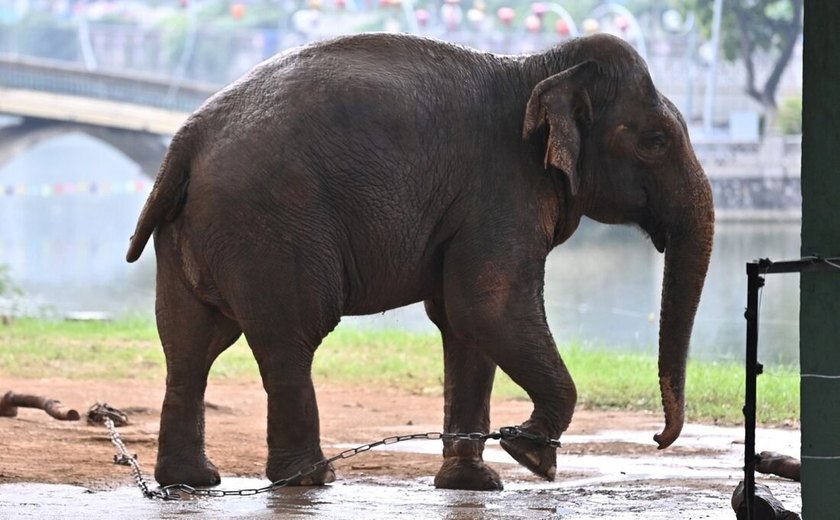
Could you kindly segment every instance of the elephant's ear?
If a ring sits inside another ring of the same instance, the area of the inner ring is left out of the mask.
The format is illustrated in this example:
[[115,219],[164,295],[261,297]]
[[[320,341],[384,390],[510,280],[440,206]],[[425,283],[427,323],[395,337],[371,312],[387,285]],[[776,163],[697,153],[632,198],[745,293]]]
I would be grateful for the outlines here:
[[526,108],[523,130],[523,138],[527,139],[545,124],[549,127],[545,158],[545,167],[550,164],[561,171],[567,176],[572,196],[576,194],[580,180],[577,166],[582,139],[581,132],[590,126],[592,121],[592,108],[587,86],[594,81],[599,68],[595,61],[588,61],[569,68],[538,83],[533,89]]

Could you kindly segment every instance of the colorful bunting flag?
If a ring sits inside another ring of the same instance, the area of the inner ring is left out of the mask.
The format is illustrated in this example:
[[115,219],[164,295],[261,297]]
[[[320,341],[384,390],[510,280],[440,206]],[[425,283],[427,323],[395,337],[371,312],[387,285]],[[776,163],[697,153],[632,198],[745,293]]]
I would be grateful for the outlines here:
[[117,182],[105,181],[101,182],[87,181],[33,184],[20,183],[16,184],[0,185],[0,196],[9,197],[39,196],[45,198],[68,196],[89,195],[134,194],[147,194],[151,191],[152,183],[144,179],[131,180],[133,181]]

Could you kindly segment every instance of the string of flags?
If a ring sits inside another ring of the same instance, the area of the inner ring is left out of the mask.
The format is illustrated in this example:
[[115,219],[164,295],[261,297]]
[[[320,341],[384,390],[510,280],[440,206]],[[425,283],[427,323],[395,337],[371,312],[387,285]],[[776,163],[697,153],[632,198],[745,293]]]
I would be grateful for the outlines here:
[[149,180],[138,179],[130,181],[105,181],[99,182],[83,181],[73,182],[39,183],[30,184],[26,183],[20,183],[12,185],[0,185],[0,195],[8,197],[39,197],[46,198],[77,195],[101,195],[134,194],[138,193],[145,194],[150,193],[153,182]]

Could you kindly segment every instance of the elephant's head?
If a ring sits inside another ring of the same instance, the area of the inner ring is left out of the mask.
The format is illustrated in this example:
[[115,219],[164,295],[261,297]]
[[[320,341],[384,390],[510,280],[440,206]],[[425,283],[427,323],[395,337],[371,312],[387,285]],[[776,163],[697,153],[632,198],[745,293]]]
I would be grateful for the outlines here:
[[643,61],[631,47],[617,38],[602,36],[582,39],[560,48],[565,70],[538,83],[533,90],[526,110],[523,133],[527,139],[546,138],[545,165],[566,177],[567,199],[577,212],[601,222],[635,224],[649,235],[656,249],[666,254],[662,293],[659,356],[659,379],[666,424],[664,430],[654,437],[660,448],[668,447],[679,436],[684,420],[685,371],[690,335],[710,259],[714,228],[714,212],[710,185],[693,151],[685,123],[675,106],[656,90]]

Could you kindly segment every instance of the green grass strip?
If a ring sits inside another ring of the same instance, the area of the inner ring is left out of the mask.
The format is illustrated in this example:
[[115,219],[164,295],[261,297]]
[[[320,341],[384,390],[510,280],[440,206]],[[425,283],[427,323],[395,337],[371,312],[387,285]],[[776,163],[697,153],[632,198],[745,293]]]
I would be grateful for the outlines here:
[[[36,378],[51,377],[112,380],[134,378],[164,380],[165,362],[154,325],[148,318],[124,318],[111,322],[65,322],[34,319],[21,319],[0,328],[0,377]],[[317,353],[313,373],[315,381],[394,386],[411,392],[440,395],[442,391],[442,352],[439,335],[397,331],[366,331],[340,327],[325,340]],[[578,391],[578,403],[588,408],[661,411],[655,355],[585,348],[578,345],[562,345],[560,351],[575,381]],[[734,362],[718,363],[691,361],[688,367],[686,409],[688,420],[729,424],[741,424],[744,390],[744,366]],[[758,384],[759,421],[766,424],[778,424],[799,420],[799,376],[795,367],[767,367]],[[256,363],[243,339],[216,360],[210,378],[237,380],[259,378]],[[527,400],[526,394],[499,370],[494,389],[494,396]]]

